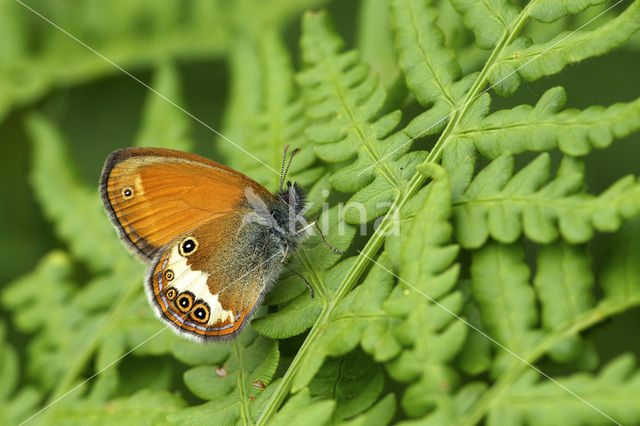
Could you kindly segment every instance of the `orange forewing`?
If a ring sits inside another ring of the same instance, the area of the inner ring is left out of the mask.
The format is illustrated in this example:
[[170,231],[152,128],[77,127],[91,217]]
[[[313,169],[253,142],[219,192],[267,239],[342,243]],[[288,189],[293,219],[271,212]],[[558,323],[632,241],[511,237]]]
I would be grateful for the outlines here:
[[260,185],[246,176],[220,164],[196,155],[174,150],[155,148],[127,148],[114,152],[107,161],[101,179],[101,193],[112,220],[125,242],[146,260],[151,260],[158,250],[178,236],[205,223],[232,213],[238,204],[244,202],[245,188],[250,187],[264,198],[273,196]]

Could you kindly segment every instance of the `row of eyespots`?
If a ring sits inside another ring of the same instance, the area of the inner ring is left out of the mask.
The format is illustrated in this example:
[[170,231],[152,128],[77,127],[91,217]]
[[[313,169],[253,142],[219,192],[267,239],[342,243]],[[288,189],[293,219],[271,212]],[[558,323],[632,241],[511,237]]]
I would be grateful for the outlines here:
[[171,286],[165,291],[165,295],[169,301],[175,301],[175,305],[179,311],[185,314],[188,314],[190,318],[194,321],[205,325],[208,321],[210,316],[210,309],[207,303],[202,300],[198,300],[194,302],[195,298],[192,292],[186,291],[178,294],[177,290]]

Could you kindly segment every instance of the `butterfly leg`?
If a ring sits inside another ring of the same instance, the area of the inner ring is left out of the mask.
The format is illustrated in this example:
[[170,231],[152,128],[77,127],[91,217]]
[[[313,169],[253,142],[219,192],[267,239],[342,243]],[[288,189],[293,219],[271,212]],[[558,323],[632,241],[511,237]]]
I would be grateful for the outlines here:
[[292,268],[288,265],[283,260],[282,263],[285,267],[296,274],[304,281],[308,288],[309,289],[311,298],[314,298],[314,291],[312,287],[305,277],[301,274]]
[[318,221],[314,221],[312,225],[316,225],[315,226],[323,242],[329,249],[338,254],[344,254],[344,251],[342,251],[331,246],[326,240],[317,222]]

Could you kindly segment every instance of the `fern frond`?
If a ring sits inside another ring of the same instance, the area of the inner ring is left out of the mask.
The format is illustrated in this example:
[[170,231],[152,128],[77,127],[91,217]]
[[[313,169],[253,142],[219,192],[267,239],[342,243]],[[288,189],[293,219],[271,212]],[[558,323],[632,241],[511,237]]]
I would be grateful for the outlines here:
[[[574,246],[561,241],[556,243],[540,247],[537,260],[537,270],[534,282],[535,288],[541,307],[541,326],[549,331],[561,326],[584,313],[595,305],[594,290],[594,277],[591,269],[590,260],[584,247]],[[572,336],[563,341],[557,343],[551,350],[550,354],[557,362],[567,362],[578,356],[580,351],[586,352],[584,348],[584,344],[578,336]]]
[[427,8],[424,1],[418,0],[395,0],[390,2],[392,13],[392,22],[396,37],[396,48],[399,53],[399,61],[405,75],[407,85],[422,105],[427,106],[439,101],[447,102],[451,108],[455,108],[457,103],[452,92],[453,83],[460,78],[461,71],[452,51],[445,47],[443,34],[435,23],[436,17],[435,11]]
[[557,148],[566,154],[574,156],[585,155],[595,148],[601,149],[610,145],[614,138],[618,139],[624,137],[640,128],[640,99],[627,103],[619,103],[609,107],[593,106],[584,110],[562,109],[566,101],[566,95],[563,88],[557,87],[546,91],[534,107],[522,105],[509,110],[501,110],[487,116],[491,96],[485,94],[474,103],[470,119],[465,120],[452,138],[457,142],[463,139],[471,140],[483,155],[493,159],[507,151],[516,154],[529,151],[545,151]]
[[470,75],[459,81],[461,74],[461,70],[452,51],[445,46],[442,32],[436,23],[436,10],[426,7],[424,0],[397,0],[391,2],[392,16],[392,23],[394,27],[396,47],[399,55],[399,64],[405,76],[407,86],[422,105],[430,108],[417,116],[408,124],[405,130],[410,137],[420,137],[439,133],[444,129],[452,115],[462,104],[464,96],[473,82],[475,75]]
[[568,32],[562,33],[546,42],[534,44],[527,38],[520,38],[513,41],[504,51],[499,61],[495,63],[490,72],[489,79],[497,92],[502,95],[508,95],[514,93],[520,85],[522,80],[531,81],[560,72],[567,65],[606,53],[616,48],[626,41],[640,29],[640,3],[634,1],[630,6],[619,15],[608,22],[593,30],[581,30],[577,32]]
[[304,389],[292,397],[272,419],[269,426],[286,426],[297,423],[300,419],[305,419],[305,424],[316,426],[321,426],[326,424],[331,418],[335,405],[335,401],[327,400],[313,401],[307,389]]
[[[140,146],[150,146],[168,148],[189,151],[193,150],[193,142],[190,137],[191,119],[183,112],[159,96],[149,92],[147,97],[140,129],[135,139],[135,145]],[[155,90],[178,105],[182,105],[181,92],[181,84],[178,70],[172,62],[164,61],[156,67],[154,78],[151,85]]]
[[457,239],[464,248],[477,248],[484,244],[489,236],[503,243],[512,243],[523,233],[534,242],[548,243],[561,236],[570,243],[584,243],[592,237],[594,230],[609,232],[614,231],[620,227],[623,219],[633,217],[640,209],[640,186],[631,175],[621,179],[598,197],[582,193],[583,170],[580,161],[565,156],[554,180],[547,183],[550,161],[547,153],[541,155],[513,176],[513,156],[505,154],[495,160],[478,174],[461,197],[454,201],[454,213]]
[[13,346],[7,342],[7,328],[5,322],[0,320],[0,421],[3,424],[17,424],[27,418],[31,412],[35,411],[38,402],[41,398],[40,391],[32,385],[25,385],[24,379],[20,387],[21,360],[19,354]]
[[361,203],[365,208],[361,211],[347,210],[346,219],[349,223],[358,223],[372,220],[384,213],[399,192],[403,192],[415,167],[423,158],[421,154],[415,153],[399,162],[399,157],[409,149],[408,136],[402,132],[389,135],[399,123],[402,115],[397,111],[378,117],[386,98],[385,89],[378,83],[378,77],[370,71],[367,65],[359,62],[357,52],[353,51],[343,52],[343,42],[335,33],[326,12],[306,13],[303,23],[302,50],[306,69],[298,75],[298,80],[303,87],[308,104],[307,115],[313,121],[306,134],[315,144],[314,149],[321,160],[333,163],[356,160],[339,168],[330,178],[331,185],[340,191],[351,193],[363,190],[352,197],[350,201]]
[[[515,353],[521,354],[530,349],[539,336],[533,330],[538,318],[536,307],[535,293],[528,282],[530,274],[529,269],[524,262],[524,250],[520,245],[516,244],[509,246],[500,244],[490,243],[473,252],[471,270],[473,295],[479,306],[484,324],[490,336]],[[510,362],[512,356],[502,351],[498,357],[499,361],[507,357]]]
[[185,372],[185,384],[198,397],[208,401],[204,404],[188,408],[168,416],[169,422],[178,424],[208,422],[213,418],[223,424],[233,424],[237,422],[252,423],[256,416],[256,407],[261,405],[260,399],[269,393],[268,389],[279,362],[279,352],[277,342],[248,331],[243,333],[233,342],[225,344],[231,347],[230,356],[225,360],[221,360],[219,365],[200,365]]
[[[392,279],[378,267],[369,273],[363,284],[353,291],[337,304],[328,317],[323,320],[323,331],[314,343],[313,349],[303,361],[299,371],[294,380],[292,389],[294,392],[306,386],[316,374],[326,358],[332,356],[340,356],[354,349],[361,341],[370,327],[376,327],[376,323],[388,320],[381,307],[391,289]],[[332,281],[327,280],[336,284],[352,264],[353,259],[347,259],[332,270]]]
[[115,398],[107,402],[90,398],[84,399],[72,398],[61,400],[55,407],[55,413],[47,414],[47,419],[50,424],[69,424],[76,423],[79,418],[86,419],[100,419],[95,421],[100,424],[128,424],[135,418],[135,422],[139,424],[166,424],[167,415],[174,413],[183,408],[187,404],[179,396],[172,392],[164,390],[145,389],[130,396]]
[[517,7],[506,0],[485,0],[481,1],[467,0],[452,0],[451,3],[463,17],[464,24],[476,35],[476,41],[481,48],[488,49],[492,48],[497,44],[504,34],[510,30],[511,23],[516,20],[519,11]]
[[[592,406],[586,404],[554,383],[540,378],[535,372],[528,372],[506,390],[502,398],[490,409],[487,421],[493,424],[521,424],[554,425],[559,423],[566,425],[600,424],[607,420],[602,413],[622,424],[634,424],[640,422],[640,406],[636,403],[640,398],[640,372],[635,365],[634,357],[628,354],[620,356],[609,363],[595,376],[590,374],[580,373],[557,379],[561,384],[589,402]],[[600,411],[595,411],[594,406]]]
[[395,413],[395,405],[396,407],[395,399],[393,394],[389,394],[383,398],[374,406],[366,412],[346,422],[340,423],[346,426],[384,426],[390,423]]
[[[459,275],[459,265],[454,263],[458,253],[458,246],[449,244],[453,230],[450,225],[451,205],[449,181],[445,171],[441,167],[429,164],[419,170],[433,178],[433,183],[425,200],[416,213],[412,224],[402,245],[401,282],[410,286],[400,285],[396,287],[384,306],[389,315],[403,319],[395,329],[396,338],[404,348],[397,358],[388,364],[388,369],[392,377],[402,382],[412,382],[403,396],[402,404],[405,411],[411,417],[421,416],[428,412],[433,405],[446,416],[453,416],[454,411],[450,393],[458,380],[457,374],[446,365],[460,352],[468,331],[463,321],[456,321],[455,315],[460,313],[464,302],[460,292],[453,291]],[[455,417],[447,417],[446,422],[455,423]],[[441,306],[435,305],[436,299]]]
[[[258,40],[246,39],[238,41],[238,47],[234,49],[231,64],[234,70],[231,93],[231,103],[227,111],[225,134],[255,156],[278,171],[285,146],[290,145],[291,149],[302,148],[292,165],[291,177],[306,187],[317,180],[322,169],[317,168],[300,175],[299,172],[309,168],[315,162],[315,154],[304,137],[304,129],[306,122],[293,77],[294,72],[289,55],[278,33],[272,29],[263,34]],[[229,165],[246,173],[274,190],[278,187],[280,176],[251,157],[244,155],[238,155],[238,150],[227,141],[220,140],[219,147],[227,159]]]
[[309,384],[309,389],[311,396],[317,399],[324,399],[336,401],[336,405],[332,417],[332,422],[336,424],[359,415],[372,407],[382,393],[385,383],[382,367],[374,362],[369,356],[357,350],[351,352],[340,358],[327,358],[316,376]]
[[565,16],[579,13],[588,8],[597,5],[605,3],[605,0],[538,0],[532,5],[529,14],[537,20],[543,22],[551,22]]
[[[509,251],[507,246],[492,243],[475,252],[472,267],[473,285],[482,284],[483,293],[487,296],[484,303],[479,301],[483,322],[487,321],[490,336],[501,332],[507,339],[510,334],[523,342],[522,352],[514,351],[521,358],[531,365],[548,353],[557,361],[575,364],[575,360],[584,354],[586,346],[580,341],[579,333],[615,315],[640,305],[640,270],[637,251],[629,250],[640,243],[640,235],[637,231],[639,222],[635,219],[618,232],[612,248],[602,265],[599,283],[606,295],[597,305],[593,306],[590,299],[591,275],[589,268],[590,261],[584,252],[563,243],[565,254],[558,259],[550,259],[551,255],[559,253],[551,249],[543,249],[540,254],[538,275],[535,280],[537,291],[545,281],[544,287],[548,290],[551,279],[562,284],[555,291],[557,297],[564,300],[552,300],[546,295],[541,298],[544,329],[533,327],[536,314],[532,288],[525,283],[529,270],[523,259],[521,245],[512,245],[518,251]],[[528,389],[538,380],[536,374],[531,374],[527,364],[518,361],[509,364],[489,391],[484,393],[465,414],[464,423],[474,424],[498,405],[510,412],[521,412],[517,405],[509,398],[516,383],[525,383]],[[569,383],[560,378],[564,385],[616,418],[623,409],[633,414],[636,408],[634,403],[623,398],[599,399],[603,394],[596,392],[582,393],[580,382],[573,381]],[[537,403],[542,414],[550,416],[553,408],[547,405],[544,398],[532,399],[527,402],[527,411],[535,410]],[[576,279],[570,285],[578,287],[587,294],[575,294],[571,288],[572,297],[558,295],[571,279]],[[581,411],[586,405],[573,397],[570,407],[577,401],[581,408],[575,416],[602,415],[593,410]],[[601,422],[605,417],[596,417],[578,422],[593,424]],[[516,300],[512,298],[519,291],[528,305],[525,310],[520,299]],[[618,383],[634,392],[635,378],[628,383]],[[625,378],[632,375],[628,360],[623,363],[626,369]],[[489,291],[499,291],[492,299]],[[504,368],[506,364],[502,362],[494,367]],[[502,404],[502,398],[510,401]],[[554,393],[561,388],[554,387]],[[482,271],[475,269],[482,266]],[[506,345],[510,349],[517,349]]]

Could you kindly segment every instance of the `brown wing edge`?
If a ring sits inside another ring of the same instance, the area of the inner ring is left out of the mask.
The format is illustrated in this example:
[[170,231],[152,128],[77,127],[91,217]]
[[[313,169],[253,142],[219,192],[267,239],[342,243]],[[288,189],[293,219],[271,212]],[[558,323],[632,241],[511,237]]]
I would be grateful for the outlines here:
[[155,256],[157,249],[149,250],[145,250],[137,246],[130,238],[117,217],[114,209],[108,196],[107,189],[108,181],[110,174],[114,167],[122,161],[133,156],[147,155],[144,148],[122,148],[111,153],[105,162],[100,180],[99,189],[102,202],[106,212],[112,224],[118,233],[119,236],[129,251],[138,258],[146,263],[150,262]]
[[[228,334],[204,335],[196,333],[181,327],[165,315],[161,307],[156,300],[156,295],[154,291],[153,276],[157,267],[166,251],[159,251],[146,271],[144,284],[145,292],[153,309],[154,314],[162,321],[171,325],[172,331],[177,335],[199,343],[204,343],[209,344],[229,341],[237,337],[244,328],[251,320],[256,311],[261,305],[264,298],[272,286],[272,283],[266,286],[252,305],[248,312],[244,313],[241,318],[241,322],[238,328]],[[171,243],[166,246],[164,247],[171,247]]]

